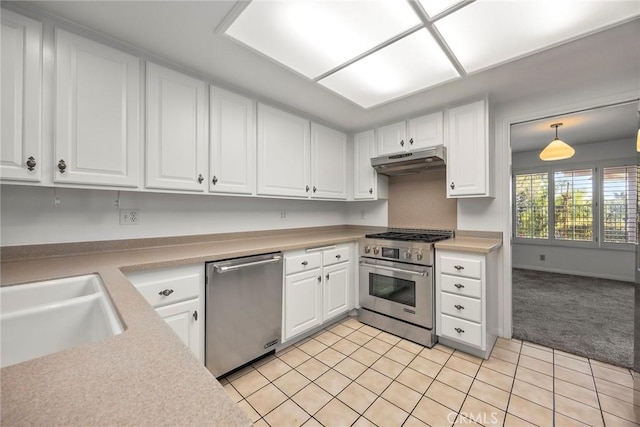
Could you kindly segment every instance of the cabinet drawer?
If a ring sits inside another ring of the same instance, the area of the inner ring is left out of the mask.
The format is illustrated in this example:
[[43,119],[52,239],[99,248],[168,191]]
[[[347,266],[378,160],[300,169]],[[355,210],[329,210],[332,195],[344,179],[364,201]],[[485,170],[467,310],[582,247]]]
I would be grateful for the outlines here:
[[447,256],[440,256],[440,268],[442,273],[479,279],[481,278],[482,270],[481,260],[477,258]]
[[448,292],[452,294],[461,295],[477,298],[481,298],[482,293],[481,280],[441,274],[439,278],[440,282],[440,291]]
[[461,342],[478,347],[481,347],[482,339],[482,328],[480,324],[442,314],[440,317],[441,323],[441,332],[443,337],[454,339]]
[[200,266],[194,269],[194,266],[189,266],[185,268],[178,268],[166,269],[148,272],[142,272],[132,273],[128,275],[129,279],[148,302],[154,307],[162,306],[173,303],[199,297],[200,287],[203,280],[204,272],[204,267]]
[[443,313],[468,320],[480,323],[482,319],[482,310],[481,301],[478,299],[449,294],[445,292],[440,293],[440,311]]
[[334,249],[323,251],[323,265],[326,266],[349,260],[349,249],[348,245],[343,247],[338,247]]
[[286,257],[285,262],[285,274],[287,275],[304,271],[306,271],[321,267],[320,266],[322,261],[322,254],[318,252],[319,253],[309,253],[296,256],[292,256]]

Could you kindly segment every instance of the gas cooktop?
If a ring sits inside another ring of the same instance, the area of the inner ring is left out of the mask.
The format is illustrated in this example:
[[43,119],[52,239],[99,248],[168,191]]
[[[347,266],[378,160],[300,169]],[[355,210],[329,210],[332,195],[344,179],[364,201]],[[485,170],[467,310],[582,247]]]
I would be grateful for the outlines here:
[[454,232],[450,230],[431,230],[409,229],[389,229],[389,231],[381,233],[369,234],[364,237],[387,240],[402,241],[417,242],[432,243],[448,239],[454,237]]

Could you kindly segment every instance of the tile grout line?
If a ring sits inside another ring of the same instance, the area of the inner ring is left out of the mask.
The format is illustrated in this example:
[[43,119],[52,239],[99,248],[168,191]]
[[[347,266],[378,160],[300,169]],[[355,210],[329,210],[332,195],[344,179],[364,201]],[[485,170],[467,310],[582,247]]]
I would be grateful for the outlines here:
[[523,344],[523,340],[520,344],[520,348],[518,354],[518,359],[516,365],[516,371],[514,372],[511,384],[511,387],[509,391],[509,395],[507,401],[507,405],[505,409],[505,417],[503,421],[503,427],[505,426],[507,418],[507,415],[511,413],[508,413],[509,409],[511,398],[513,394],[513,390],[515,383],[516,378],[517,370],[519,366],[520,359],[522,352]]
[[594,373],[592,364],[590,359],[588,359],[589,361],[589,365],[594,386],[595,390],[596,398],[597,399],[600,412],[600,415],[603,423],[606,427],[606,423],[604,417],[604,413],[601,402],[600,401],[600,396],[599,396],[597,384],[595,378],[595,373]]

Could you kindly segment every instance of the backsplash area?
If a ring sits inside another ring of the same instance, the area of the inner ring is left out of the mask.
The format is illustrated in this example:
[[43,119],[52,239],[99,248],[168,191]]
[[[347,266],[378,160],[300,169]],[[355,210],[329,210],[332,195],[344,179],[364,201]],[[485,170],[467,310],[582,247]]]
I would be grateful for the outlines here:
[[457,199],[446,199],[446,171],[442,171],[426,172],[418,174],[395,176],[389,177],[389,188],[388,221],[389,227],[402,228],[445,229],[457,229]]

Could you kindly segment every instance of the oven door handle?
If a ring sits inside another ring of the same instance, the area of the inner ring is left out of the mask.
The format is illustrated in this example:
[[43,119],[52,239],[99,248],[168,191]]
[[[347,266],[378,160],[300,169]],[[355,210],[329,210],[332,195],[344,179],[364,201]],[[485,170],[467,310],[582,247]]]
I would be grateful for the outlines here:
[[411,275],[415,275],[423,277],[429,274],[427,271],[415,271],[403,269],[392,267],[382,266],[368,263],[364,261],[360,261],[360,266],[366,267],[383,270],[394,272],[402,273]]

